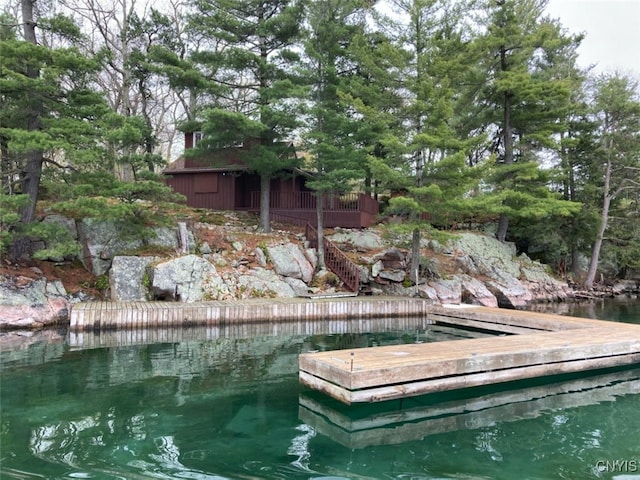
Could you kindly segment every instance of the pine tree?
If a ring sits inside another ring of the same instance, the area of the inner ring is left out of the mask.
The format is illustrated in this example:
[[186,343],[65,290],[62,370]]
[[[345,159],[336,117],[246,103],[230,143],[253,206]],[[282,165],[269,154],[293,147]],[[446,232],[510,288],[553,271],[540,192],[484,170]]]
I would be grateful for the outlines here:
[[212,104],[202,112],[203,130],[206,136],[200,145],[201,149],[213,150],[232,146],[250,140],[257,140],[257,145],[246,154],[244,159],[250,168],[261,176],[261,226],[263,231],[270,231],[269,212],[271,179],[285,170],[298,165],[298,160],[286,152],[294,130],[298,125],[293,98],[299,95],[293,69],[297,56],[292,47],[298,38],[302,17],[302,6],[294,0],[201,0],[196,3],[197,11],[190,19],[193,30],[216,39],[214,51],[200,50],[193,58],[201,64],[204,71],[212,71],[214,82],[222,86]]
[[41,45],[37,38],[36,26],[53,23],[34,18],[34,3],[30,0],[22,0],[23,39],[19,39],[16,34],[3,36],[0,47],[1,82],[0,141],[2,148],[2,186],[4,194],[26,196],[29,200],[21,203],[19,222],[11,227],[14,233],[10,253],[15,258],[27,256],[32,252],[31,242],[25,228],[35,219],[36,205],[41,193],[41,183],[44,165],[71,164],[73,155],[82,156],[81,146],[89,139],[95,138],[95,128],[92,122],[104,112],[104,101],[93,90],[91,81],[98,66],[97,62],[82,55],[73,47],[52,49]]
[[[170,200],[168,188],[151,179],[124,185],[113,176],[113,166],[118,159],[113,152],[141,144],[145,136],[146,126],[140,117],[126,117],[114,113],[101,94],[95,91],[96,77],[102,66],[99,58],[85,56],[73,45],[52,48],[4,34],[0,46],[1,77],[0,141],[2,156],[2,214],[2,248],[8,246],[10,255],[16,258],[29,257],[33,252],[34,240],[55,238],[57,234],[45,229],[35,216],[37,202],[41,199],[49,201],[51,208],[72,215],[96,216],[103,218],[122,219],[143,228],[155,210],[139,203],[139,199]],[[67,31],[62,33],[68,37],[79,34],[72,22],[56,21],[56,27],[64,25]],[[71,240],[60,237],[61,243],[69,242],[59,250],[69,251],[73,248]],[[42,17],[37,23],[45,26],[55,24]],[[14,208],[20,208],[19,217],[13,213]],[[24,37],[33,39],[33,31]]]
[[351,83],[357,76],[358,65],[350,51],[357,39],[362,37],[365,30],[366,18],[371,8],[370,2],[359,0],[319,0],[308,4],[306,41],[304,45],[306,57],[306,75],[310,95],[305,133],[305,140],[311,159],[314,178],[307,183],[316,193],[318,245],[318,265],[324,269],[323,204],[327,195],[338,195],[351,189],[354,181],[365,177],[366,163],[366,151],[355,139],[358,119],[350,102]]
[[[598,122],[598,135],[596,155],[597,180],[601,197],[599,218],[588,271],[584,284],[588,289],[593,286],[597,272],[603,243],[605,239],[605,233],[610,229],[610,216],[613,209],[623,211],[631,207],[632,216],[637,217],[637,200],[640,189],[640,100],[638,96],[638,84],[629,78],[619,75],[606,75],[597,79],[593,106],[595,118]],[[640,264],[640,259],[631,257],[630,266]],[[631,242],[629,254],[637,247],[637,238],[635,243]]]
[[463,39],[464,25],[461,6],[438,0],[407,0],[394,3],[403,20],[397,26],[396,48],[400,50],[404,63],[398,70],[398,93],[404,96],[401,107],[395,113],[400,119],[400,128],[383,140],[387,153],[386,159],[374,160],[375,170],[388,188],[397,193],[390,200],[387,212],[407,216],[412,233],[411,278],[417,283],[421,262],[420,253],[421,231],[426,226],[425,215],[436,225],[446,227],[472,215],[471,203],[475,200],[470,194],[477,186],[481,176],[479,166],[469,167],[465,163],[471,147],[477,140],[473,134],[461,138],[459,109],[463,100],[462,89],[471,52]]
[[[476,43],[476,47],[485,53],[486,87],[481,92],[476,116],[482,124],[496,126],[493,149],[497,156],[497,168],[492,179],[498,204],[496,211],[500,217],[496,237],[503,242],[507,238],[509,219],[519,215],[529,216],[534,211],[543,216],[545,208],[557,207],[557,211],[574,211],[570,205],[555,205],[551,195],[543,194],[545,202],[535,206],[538,196],[542,194],[541,183],[545,181],[545,173],[537,170],[537,155],[543,148],[552,146],[570,106],[571,80],[561,75],[562,55],[574,53],[579,39],[565,36],[557,23],[543,17],[544,0],[493,0],[488,3],[487,31]],[[528,187],[527,179],[531,179],[531,188]]]

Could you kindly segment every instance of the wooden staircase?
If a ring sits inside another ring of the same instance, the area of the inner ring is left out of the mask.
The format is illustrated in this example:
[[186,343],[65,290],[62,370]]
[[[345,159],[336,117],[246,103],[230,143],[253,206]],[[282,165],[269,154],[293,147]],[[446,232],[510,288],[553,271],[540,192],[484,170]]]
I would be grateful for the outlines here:
[[[360,268],[353,262],[332,242],[328,239],[324,237],[323,241],[325,257],[325,265],[342,280],[347,288],[354,292],[359,292],[360,286]],[[309,242],[310,247],[314,248],[318,248],[318,234],[316,229],[307,223],[305,229],[305,233],[306,237]]]

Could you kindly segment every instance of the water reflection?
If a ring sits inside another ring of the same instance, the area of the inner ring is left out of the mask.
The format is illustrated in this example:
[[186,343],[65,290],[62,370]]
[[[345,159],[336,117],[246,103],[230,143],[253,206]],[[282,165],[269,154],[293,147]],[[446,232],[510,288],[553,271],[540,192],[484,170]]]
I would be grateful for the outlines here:
[[640,323],[640,298],[628,296],[619,296],[619,297],[570,302],[533,304],[528,307],[529,310],[540,312],[554,313],[564,315],[595,319],[601,319],[629,323]]
[[299,353],[310,350],[461,339],[473,334],[426,323],[420,319],[386,320],[309,322],[143,332],[98,332],[75,337],[43,333],[13,344],[2,343],[1,433],[0,478],[196,479],[307,479],[326,477],[357,479],[454,478],[521,478],[524,471],[532,478],[612,478],[592,470],[600,459],[636,459],[640,442],[639,369],[611,371],[606,375],[567,378],[547,384],[530,382],[498,388],[491,387],[349,408],[300,386],[297,375]]

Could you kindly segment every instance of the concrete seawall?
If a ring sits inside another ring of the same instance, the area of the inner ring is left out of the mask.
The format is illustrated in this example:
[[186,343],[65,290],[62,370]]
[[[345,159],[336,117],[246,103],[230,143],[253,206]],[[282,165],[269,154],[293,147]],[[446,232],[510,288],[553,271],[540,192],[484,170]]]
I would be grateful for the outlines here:
[[165,302],[94,302],[80,303],[73,306],[70,315],[70,330],[75,332],[95,330],[111,330],[197,326],[226,325],[236,323],[281,322],[304,319],[332,320],[354,318],[377,318],[427,316],[430,302],[424,299],[404,297],[347,297],[314,299],[305,298],[285,299],[257,299],[223,302],[219,301],[201,302],[189,304]]

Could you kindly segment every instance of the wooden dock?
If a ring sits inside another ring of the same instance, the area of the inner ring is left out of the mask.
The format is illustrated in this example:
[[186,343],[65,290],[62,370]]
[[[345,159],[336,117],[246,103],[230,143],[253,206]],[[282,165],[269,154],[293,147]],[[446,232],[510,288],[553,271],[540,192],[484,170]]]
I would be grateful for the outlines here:
[[483,329],[503,334],[493,337],[422,344],[402,345],[302,354],[299,359],[299,378],[304,385],[323,392],[344,403],[375,402],[475,386],[640,363],[640,325],[636,325],[519,311],[504,310],[481,307],[455,308],[431,307],[427,319],[440,323]]
[[366,408],[364,417],[355,417],[348,406],[331,405],[306,393],[300,394],[298,418],[317,431],[348,448],[355,449],[373,446],[398,444],[421,439],[427,436],[460,430],[477,429],[493,425],[498,422],[515,421],[525,418],[534,418],[549,410],[591,405],[610,400],[615,397],[638,393],[640,389],[640,368],[633,368],[580,378],[563,379],[559,382],[498,391],[478,396],[467,396],[435,403],[421,402],[419,398],[407,399],[399,403],[393,402],[379,403]]

